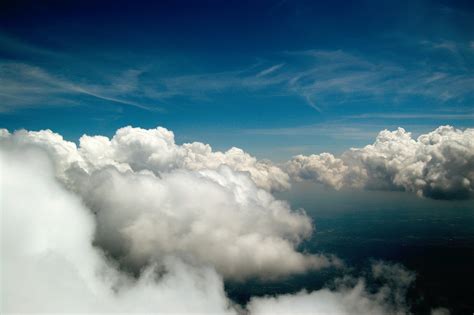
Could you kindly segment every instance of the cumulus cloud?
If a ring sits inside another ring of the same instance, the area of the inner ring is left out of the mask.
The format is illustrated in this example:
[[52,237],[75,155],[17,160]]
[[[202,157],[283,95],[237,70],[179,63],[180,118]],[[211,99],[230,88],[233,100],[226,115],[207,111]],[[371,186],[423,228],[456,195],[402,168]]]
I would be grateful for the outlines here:
[[[207,169],[216,169],[221,165],[225,165],[238,172],[247,172],[258,187],[268,190],[281,190],[289,187],[289,176],[279,168],[268,161],[259,160],[240,149],[234,147],[225,152],[213,151],[210,145],[198,142],[188,143],[181,145],[175,143],[173,132],[161,127],[150,129],[133,128],[129,126],[117,130],[116,134],[110,139],[103,136],[81,136],[79,148],[74,142],[65,141],[62,136],[49,130],[35,131],[20,130],[11,135],[12,140],[20,144],[34,144],[42,147],[55,157],[60,175],[74,163],[89,171],[100,169],[106,166],[113,166],[123,171],[128,170],[138,171],[147,170],[158,174],[176,169],[198,170]],[[7,130],[3,129],[0,135],[3,139],[8,138],[9,134]]]
[[182,170],[164,174],[159,178],[151,174],[121,173],[114,169],[107,169],[95,172],[90,177],[86,177],[75,185],[88,206],[97,214],[97,242],[125,264],[135,269],[139,269],[149,261],[159,261],[162,256],[171,254],[176,255],[189,262],[212,265],[223,275],[230,278],[239,279],[255,276],[269,278],[298,273],[331,265],[331,260],[323,256],[305,255],[296,251],[294,246],[312,233],[312,226],[308,217],[302,212],[292,211],[286,203],[275,199],[266,191],[257,188],[247,175],[233,172],[230,168],[223,166],[218,169],[192,172]]
[[412,138],[410,133],[401,128],[394,131],[385,130],[380,132],[373,144],[360,148],[354,148],[343,153],[339,158],[328,153],[306,156],[298,155],[285,164],[285,168],[292,178],[299,180],[312,180],[339,189],[345,187],[381,190],[402,190],[414,192],[421,196],[438,199],[459,199],[472,198],[474,194],[474,129],[459,130],[449,126],[442,126],[431,132],[420,136],[416,139]]
[[111,312],[124,313],[139,312],[166,313],[173,312],[184,313],[188,312],[230,314],[235,313],[225,295],[222,280],[212,269],[192,267],[170,257],[165,260],[166,274],[158,280],[157,270],[152,266],[145,270],[138,279],[132,278],[115,268],[99,249],[92,246],[92,241],[95,225],[93,216],[83,205],[80,198],[67,191],[55,181],[49,160],[36,152],[30,150],[19,153],[0,152],[2,205],[1,238],[2,259],[1,270],[1,302],[0,309],[2,314],[35,312],[40,313],[107,313]]
[[[270,277],[321,266],[326,258],[300,254],[294,248],[294,244],[311,232],[311,225],[304,213],[293,212],[286,203],[274,199],[267,191],[257,188],[248,173],[239,173],[226,166],[198,171],[176,170],[158,175],[150,171],[122,171],[108,163],[94,171],[82,168],[74,145],[65,145],[59,136],[48,142],[46,137],[35,139],[41,145],[32,145],[4,132],[5,141],[0,144],[1,271],[0,310],[2,314],[27,313],[176,313],[228,314],[305,313],[329,312],[371,314],[398,314],[407,311],[403,294],[414,277],[403,268],[378,263],[373,266],[371,276],[383,284],[374,291],[361,279],[344,278],[335,281],[333,286],[316,291],[270,297],[253,298],[247,306],[237,306],[226,297],[222,277],[244,277],[248,275]],[[134,275],[120,267],[123,260],[141,265],[143,260],[150,261]],[[63,183],[67,178],[68,186]]]
[[163,263],[163,257],[171,255],[193,264],[211,266],[225,277],[240,280],[250,277],[275,278],[340,264],[336,258],[319,255],[311,255],[298,252],[296,248],[301,241],[311,235],[313,228],[311,220],[302,210],[294,211],[286,202],[277,200],[266,190],[259,187],[258,182],[272,183],[272,173],[284,173],[276,167],[262,163],[240,150],[234,149],[224,153],[212,152],[208,145],[197,143],[180,146],[175,145],[172,132],[162,128],[147,130],[126,127],[119,130],[111,140],[105,137],[82,137],[79,148],[49,130],[36,132],[20,131],[13,134],[3,131],[2,146],[11,150],[33,147],[44,150],[52,159],[56,176],[71,191],[77,193],[96,217],[97,227],[95,234],[96,243],[128,269],[138,272],[147,265]]

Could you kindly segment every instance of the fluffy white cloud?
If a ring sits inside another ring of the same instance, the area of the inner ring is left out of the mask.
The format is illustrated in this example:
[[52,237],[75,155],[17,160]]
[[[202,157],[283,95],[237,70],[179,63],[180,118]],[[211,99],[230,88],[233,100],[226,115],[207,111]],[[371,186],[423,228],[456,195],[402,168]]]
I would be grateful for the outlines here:
[[234,147],[225,152],[214,152],[209,145],[198,142],[175,145],[173,132],[161,127],[147,130],[139,128],[126,127],[118,130],[112,139],[100,136],[81,136],[79,151],[86,161],[94,166],[101,166],[105,164],[120,165],[136,170],[150,170],[157,174],[175,169],[199,170],[206,169],[216,169],[221,165],[226,165],[235,171],[248,172],[253,180],[258,186],[267,190],[281,190],[289,187],[288,175],[279,168],[266,161],[260,161],[240,149]]
[[11,135],[6,129],[1,129],[0,138],[6,139],[10,138],[18,144],[34,144],[43,148],[53,155],[58,166],[58,176],[63,176],[63,172],[73,164],[77,164],[87,171],[91,171],[112,165],[122,171],[129,170],[137,171],[146,170],[159,174],[177,169],[197,170],[210,169],[216,169],[222,165],[226,165],[235,171],[248,173],[258,187],[268,190],[281,190],[289,187],[289,176],[279,168],[268,161],[258,160],[242,150],[234,147],[225,152],[213,151],[210,145],[197,142],[180,145],[175,144],[173,132],[161,127],[150,129],[133,128],[129,126],[117,130],[116,134],[110,139],[103,136],[81,136],[79,148],[74,142],[65,141],[62,136],[49,130],[33,131],[20,130]]
[[225,296],[222,280],[212,269],[192,267],[170,257],[164,260],[165,274],[158,279],[157,270],[152,266],[145,270],[138,279],[132,278],[115,268],[113,263],[107,260],[100,250],[91,245],[95,226],[93,215],[82,204],[80,198],[67,191],[54,180],[50,161],[43,155],[31,150],[13,153],[0,150],[1,188],[1,247],[2,251],[1,270],[0,310],[1,314],[36,313],[144,313],[207,313],[230,314],[236,313]]
[[341,159],[335,157],[329,153],[321,153],[323,154],[306,156],[302,155],[295,156],[292,160],[286,163],[286,171],[298,180],[314,180],[339,189],[343,186],[344,176],[348,170],[348,168]]
[[223,166],[215,170],[193,172],[182,170],[164,174],[160,178],[152,174],[121,173],[113,169],[105,169],[80,179],[74,185],[87,204],[98,216],[97,242],[125,264],[134,269],[139,269],[149,261],[160,261],[161,257],[171,254],[178,256],[187,261],[214,266],[218,272],[229,278],[239,279],[254,276],[269,278],[303,272],[307,270],[329,266],[332,262],[324,256],[304,255],[294,250],[296,245],[311,234],[312,226],[308,217],[302,212],[291,211],[287,203],[276,200],[266,190],[258,189],[246,174],[232,172],[230,168]]
[[416,140],[412,139],[411,134],[402,128],[392,132],[385,130],[379,133],[374,143],[361,148],[354,148],[344,153],[338,158],[328,153],[307,156],[299,155],[286,163],[285,168],[292,177],[298,180],[313,180],[339,189],[345,187],[388,190],[404,190],[414,192],[421,196],[440,199],[472,198],[474,190],[474,129],[459,130],[449,126],[442,126],[431,132],[420,136]]
[[[151,172],[121,172],[110,166],[88,173],[77,163],[62,159],[73,146],[63,146],[41,139],[56,149],[53,160],[40,146],[26,145],[11,141],[0,145],[1,272],[0,309],[1,314],[29,313],[140,313],[249,314],[328,313],[393,314],[405,312],[404,291],[414,277],[406,269],[380,264],[373,265],[372,276],[385,283],[375,293],[367,289],[363,279],[347,283],[346,279],[338,280],[335,287],[312,292],[252,299],[248,306],[237,306],[228,300],[223,289],[223,280],[215,269],[226,276],[241,277],[250,274],[266,277],[299,270],[320,265],[325,259],[296,253],[292,245],[312,230],[305,214],[292,212],[285,203],[274,199],[267,191],[257,188],[248,175],[234,172],[228,167],[198,171],[178,170],[158,176]],[[146,258],[156,262],[148,264],[133,277],[119,268],[119,264],[114,258],[136,262]],[[57,180],[57,167],[64,168],[62,175],[68,179],[68,189]]]
[[123,128],[110,140],[104,137],[82,137],[79,148],[51,131],[3,133],[2,146],[9,149],[35,147],[43,150],[51,156],[57,176],[69,190],[77,193],[96,216],[97,226],[95,241],[109,254],[119,261],[122,266],[138,271],[151,263],[163,264],[163,257],[171,255],[193,264],[211,266],[225,277],[239,280],[250,277],[275,278],[341,263],[336,258],[298,253],[296,247],[302,240],[310,236],[313,228],[310,220],[303,211],[293,211],[286,202],[277,200],[266,190],[258,187],[252,172],[234,170],[249,167],[261,175],[257,160],[236,149],[223,153],[212,153],[209,146],[195,143],[180,147],[175,145],[172,132],[162,128],[150,130]]
[[393,190],[404,190],[414,192],[421,196],[444,199],[472,198],[474,189],[474,129],[458,130],[449,126],[443,126],[427,134],[422,135],[415,140],[410,133],[401,128],[392,132],[385,130],[380,133],[373,144],[360,148],[354,148],[337,157],[329,153],[308,156],[298,155],[284,165],[284,170],[268,161],[258,160],[240,149],[233,148],[225,152],[214,152],[209,145],[197,142],[176,145],[173,132],[163,128],[149,129],[127,127],[119,129],[111,139],[101,136],[82,136],[78,147],[72,142],[65,141],[62,136],[49,130],[34,132],[22,130],[10,135],[5,129],[0,132],[0,139],[8,139],[18,144],[34,144],[43,148],[55,158],[57,176],[67,183],[68,177],[65,172],[77,167],[89,173],[111,166],[121,171],[152,172],[158,176],[177,170],[199,171],[209,169],[215,170],[224,164],[236,172],[248,173],[250,177],[257,186],[268,191],[287,189],[289,185],[289,175],[296,180],[313,180],[338,189],[345,187]]

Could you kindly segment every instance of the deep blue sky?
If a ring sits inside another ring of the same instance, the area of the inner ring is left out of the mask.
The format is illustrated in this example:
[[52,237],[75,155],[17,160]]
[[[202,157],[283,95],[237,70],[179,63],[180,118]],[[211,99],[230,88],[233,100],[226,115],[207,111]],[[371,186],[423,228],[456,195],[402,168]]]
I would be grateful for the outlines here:
[[206,141],[218,149],[239,146],[258,156],[279,160],[298,153],[339,152],[351,146],[369,144],[378,130],[401,126],[417,134],[447,123],[461,128],[474,126],[474,6],[472,1],[276,1],[168,1],[100,1],[2,1],[0,6],[0,126],[10,129],[52,129],[75,141],[83,133],[112,135],[115,129],[127,125],[149,128],[161,125],[175,131],[178,142]]

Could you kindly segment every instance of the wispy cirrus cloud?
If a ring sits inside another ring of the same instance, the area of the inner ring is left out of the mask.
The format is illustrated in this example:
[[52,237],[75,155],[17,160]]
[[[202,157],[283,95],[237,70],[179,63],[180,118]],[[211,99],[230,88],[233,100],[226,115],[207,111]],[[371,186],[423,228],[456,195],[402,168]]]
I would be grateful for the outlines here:
[[285,65],[282,63],[270,67],[259,72],[256,76],[256,77],[260,77],[271,74],[272,73],[283,67]]
[[59,51],[41,47],[0,31],[0,112],[8,112],[23,108],[61,106],[75,106],[81,104],[80,97],[88,97],[96,100],[140,108],[146,110],[164,110],[155,104],[154,100],[140,101],[133,99],[138,89],[138,78],[143,71],[133,68],[120,71],[119,75],[107,74],[100,78],[95,77],[88,72],[89,69],[83,69],[77,73],[71,70],[73,65],[85,63],[79,58]]
[[149,88],[148,93],[154,97],[171,98],[176,96],[195,97],[203,99],[217,93],[224,93],[231,90],[246,90],[269,95],[291,95],[300,97],[317,110],[322,111],[333,105],[362,102],[369,100],[375,100],[397,102],[404,98],[413,97],[422,97],[432,102],[443,103],[450,101],[461,101],[473,96],[474,74],[468,66],[451,63],[435,65],[420,61],[409,65],[383,60],[376,60],[340,50],[331,51],[323,50],[309,50],[307,51],[287,52],[279,55],[278,63],[265,67],[250,67],[244,70],[176,76],[157,79],[163,87],[158,90]]
[[141,72],[134,70],[130,70],[123,73],[121,77],[112,79],[111,81],[105,84],[89,84],[74,81],[63,76],[55,75],[40,67],[22,63],[6,62],[0,63],[0,112],[6,112],[20,108],[40,106],[58,106],[79,105],[79,101],[73,97],[82,96],[91,97],[99,100],[123,105],[132,106],[147,110],[163,110],[159,107],[150,105],[146,105],[136,101],[128,99],[126,95],[131,92],[134,92],[138,87],[133,83]]
[[312,64],[308,70],[298,73],[290,82],[290,86],[296,91],[303,95],[318,99],[324,104],[330,98],[344,102],[357,100],[357,97],[370,98],[377,98],[388,97],[395,99],[410,96],[417,96],[426,97],[434,101],[444,102],[449,100],[462,98],[473,95],[471,87],[474,82],[474,76],[471,71],[455,65],[440,65],[436,67],[431,64],[416,63],[409,66],[400,63],[388,62],[383,60],[373,61],[341,51],[330,52],[326,51],[306,51],[304,52],[296,53],[313,59]]
[[423,40],[419,43],[423,46],[430,49],[436,49],[447,50],[452,53],[457,53],[458,51],[458,46],[456,42],[448,40],[443,40],[434,42],[434,41]]
[[42,56],[49,60],[59,60],[62,65],[72,58],[64,54],[37,47],[24,41],[0,34],[0,42],[5,43],[3,50],[8,52],[1,60],[0,110],[4,112],[26,107],[49,106],[68,106],[80,103],[79,97],[86,97],[105,102],[131,106],[146,110],[163,110],[163,104],[178,98],[198,102],[215,100],[216,96],[237,92],[241,95],[251,92],[253,96],[277,97],[282,96],[296,97],[320,112],[326,112],[332,107],[370,103],[395,104],[414,97],[422,98],[438,107],[447,102],[461,103],[474,99],[474,72],[469,62],[463,62],[461,52],[470,58],[474,57],[472,49],[468,49],[469,44],[462,44],[446,40],[438,42],[422,41],[422,45],[414,46],[428,56],[441,49],[451,51],[453,60],[438,60],[432,63],[429,59],[406,62],[342,50],[312,50],[280,52],[267,59],[243,68],[216,72],[193,72],[181,69],[166,74],[157,67],[132,64],[98,71],[106,75],[93,75],[81,69],[72,72],[42,64],[38,65],[29,58],[12,59],[7,56],[24,54]]

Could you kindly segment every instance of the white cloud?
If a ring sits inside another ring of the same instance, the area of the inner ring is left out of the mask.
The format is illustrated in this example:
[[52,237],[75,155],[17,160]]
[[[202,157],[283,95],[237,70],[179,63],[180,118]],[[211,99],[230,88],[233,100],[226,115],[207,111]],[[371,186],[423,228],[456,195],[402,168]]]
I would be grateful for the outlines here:
[[282,64],[277,64],[263,70],[259,72],[256,76],[256,77],[260,77],[263,76],[268,75],[276,71],[282,67],[284,66],[283,62]]
[[27,107],[46,106],[52,106],[79,105],[77,99],[70,98],[73,96],[83,96],[118,104],[130,106],[152,111],[164,111],[160,106],[139,103],[126,97],[136,90],[136,82],[138,77],[141,72],[133,69],[125,71],[121,76],[110,80],[109,84],[86,84],[75,82],[63,76],[56,75],[43,68],[29,64],[5,61],[5,62],[0,61],[0,78],[2,81],[0,88],[0,111],[12,111],[18,108]]
[[11,137],[11,141],[22,144],[34,144],[40,146],[53,155],[55,161],[58,165],[59,176],[64,177],[65,170],[76,164],[88,172],[100,169],[108,165],[113,166],[122,171],[129,170],[137,171],[148,170],[158,174],[176,169],[198,170],[207,169],[215,169],[222,165],[226,165],[238,172],[248,172],[253,181],[261,188],[268,190],[281,190],[289,187],[289,178],[287,174],[270,162],[259,160],[238,148],[232,148],[225,152],[213,151],[209,145],[198,142],[176,145],[173,132],[161,127],[154,129],[146,129],[125,127],[118,130],[112,139],[101,136],[81,136],[79,149],[74,143],[66,141],[60,135],[49,130],[43,130],[38,132],[21,130],[14,133]]
[[[0,64],[2,84],[0,88],[0,111],[12,111],[19,108],[29,107],[81,105],[79,96],[106,102],[136,107],[146,110],[162,110],[163,101],[178,97],[183,97],[194,100],[209,100],[217,93],[233,91],[251,91],[260,95],[291,95],[299,97],[318,111],[325,110],[332,104],[337,104],[390,99],[395,103],[403,98],[417,96],[432,100],[435,106],[454,100],[469,101],[472,97],[472,88],[474,80],[471,69],[458,61],[459,44],[447,41],[436,43],[424,43],[427,47],[455,52],[436,65],[423,63],[413,64],[396,63],[392,60],[374,59],[344,51],[315,50],[288,52],[264,63],[221,72],[183,73],[173,76],[164,76],[149,67],[145,70],[140,66],[125,70],[116,79],[108,77],[100,78],[90,77],[90,74],[76,73],[78,77],[89,77],[89,83],[80,82],[64,73],[57,73],[53,70],[15,61],[7,60]],[[32,46],[17,40],[5,39],[0,35],[0,42],[5,42],[17,55],[25,52],[24,45]],[[35,54],[42,55],[53,53],[36,47],[25,48]],[[426,52],[432,57],[436,56],[438,49],[430,49]],[[462,51],[472,48],[472,42],[462,46]],[[66,60],[71,57],[64,55],[60,58]],[[148,75],[141,77],[142,71]]]
[[308,156],[298,155],[282,166],[284,170],[268,161],[259,160],[238,148],[232,148],[225,152],[213,151],[209,145],[198,142],[176,145],[173,132],[164,128],[146,129],[127,127],[119,129],[111,139],[101,136],[81,136],[79,148],[72,142],[65,141],[61,135],[45,130],[35,132],[22,130],[10,135],[7,130],[2,130],[2,139],[22,145],[35,144],[53,155],[58,175],[67,185],[72,178],[66,173],[78,168],[89,174],[95,171],[111,166],[122,172],[151,172],[158,176],[177,170],[201,171],[207,169],[216,170],[224,164],[235,172],[248,174],[257,187],[269,191],[289,189],[289,177],[298,180],[313,180],[338,189],[346,187],[382,190],[404,190],[414,192],[421,196],[442,199],[472,198],[474,188],[474,129],[459,130],[449,126],[443,126],[414,140],[410,133],[401,128],[391,132],[387,130],[381,131],[373,144],[360,148],[354,148],[337,157],[329,153]]
[[175,255],[189,262],[214,266],[218,272],[229,278],[239,279],[253,277],[271,278],[323,267],[332,264],[327,258],[302,254],[295,251],[295,245],[312,233],[312,226],[310,220],[304,213],[292,211],[286,203],[275,199],[267,192],[257,188],[246,175],[233,172],[230,168],[223,166],[216,170],[193,172],[182,170],[164,174],[159,178],[151,174],[120,173],[112,169],[108,169],[96,172],[89,177],[77,181],[74,185],[91,209],[96,212],[98,221],[97,242],[128,266],[138,271],[151,260],[158,262],[166,255]]
[[342,160],[335,157],[329,153],[321,153],[323,154],[309,156],[299,155],[296,156],[290,161],[286,165],[287,172],[299,180],[314,180],[336,188],[336,189],[340,189],[343,185],[344,176],[348,169]]
[[362,148],[354,148],[344,153],[338,158],[328,153],[306,156],[301,155],[297,156],[285,164],[285,170],[296,180],[313,180],[337,188],[347,187],[386,190],[404,190],[414,192],[421,196],[442,199],[472,198],[474,190],[474,129],[459,130],[449,126],[442,126],[427,134],[423,134],[416,139],[412,139],[411,134],[402,128],[391,132],[387,130],[381,131],[372,145],[368,145]]
[[[156,175],[148,171],[119,171],[108,163],[96,170],[82,169],[85,160],[78,159],[74,145],[65,144],[61,137],[47,132],[35,135],[36,145],[31,145],[26,133],[11,135],[2,130],[4,140],[0,143],[1,241],[2,259],[1,270],[0,311],[4,314],[29,312],[44,313],[140,313],[251,314],[314,313],[318,311],[369,314],[400,314],[408,311],[404,298],[406,289],[413,280],[413,274],[400,267],[378,263],[373,266],[371,276],[383,284],[376,292],[369,290],[364,279],[339,278],[330,289],[281,296],[253,298],[247,306],[235,306],[225,295],[222,277],[240,277],[248,275],[270,277],[324,263],[324,258],[299,254],[292,245],[312,230],[305,214],[292,212],[286,203],[275,200],[266,190],[258,189],[247,174],[233,171],[227,166],[197,171],[182,169]],[[124,259],[139,260],[145,256],[155,262],[143,267],[134,278],[119,267]],[[69,190],[57,180],[58,168],[68,180]],[[125,256],[116,255],[123,251]]]
[[257,183],[268,189],[282,184],[277,181],[283,177],[285,185],[288,176],[275,166],[257,160],[241,150],[234,148],[224,153],[212,151],[209,145],[198,143],[175,145],[173,133],[163,128],[147,130],[127,127],[118,130],[113,138],[83,136],[78,149],[74,143],[65,141],[61,136],[48,130],[36,132],[19,131],[13,134],[4,131],[2,145],[7,148],[27,148],[33,146],[43,149],[51,156],[57,176],[70,190],[79,194],[85,203],[97,217],[96,242],[123,265],[138,271],[150,263],[163,263],[163,257],[171,255],[196,265],[210,265],[227,278],[242,279],[250,277],[273,278],[339,264],[337,260],[323,256],[301,254],[294,249],[300,242],[311,235],[313,227],[311,221],[303,211],[293,211],[286,202],[276,200],[267,190],[257,187]]
[[130,313],[134,312],[161,313],[236,313],[230,308],[224,292],[222,280],[211,268],[194,268],[168,256],[165,262],[166,274],[157,281],[158,276],[152,266],[143,272],[139,279],[134,279],[116,269],[97,248],[91,245],[95,226],[94,217],[82,204],[80,199],[60,186],[54,179],[50,164],[44,155],[31,150],[18,152],[0,152],[0,161],[2,176],[1,187],[2,196],[1,247],[2,251],[1,280],[1,300],[0,311],[4,314],[33,312],[40,313]]

